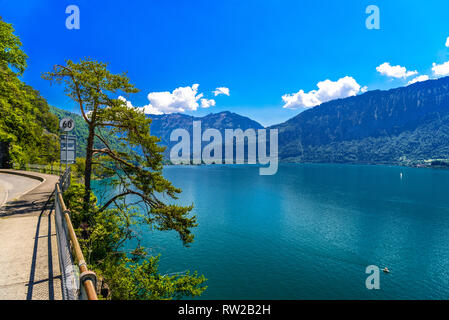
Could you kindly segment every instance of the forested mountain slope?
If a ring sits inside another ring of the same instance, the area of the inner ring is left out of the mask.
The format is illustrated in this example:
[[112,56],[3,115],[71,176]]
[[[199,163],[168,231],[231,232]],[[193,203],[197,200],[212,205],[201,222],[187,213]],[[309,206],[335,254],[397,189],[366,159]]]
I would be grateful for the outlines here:
[[449,158],[449,77],[412,84],[408,86],[384,91],[377,90],[368,92],[359,96],[331,101],[303,112],[286,122],[270,127],[279,129],[279,151],[281,159],[289,161],[324,162],[375,163],[395,163],[409,160],[414,161],[429,159]]

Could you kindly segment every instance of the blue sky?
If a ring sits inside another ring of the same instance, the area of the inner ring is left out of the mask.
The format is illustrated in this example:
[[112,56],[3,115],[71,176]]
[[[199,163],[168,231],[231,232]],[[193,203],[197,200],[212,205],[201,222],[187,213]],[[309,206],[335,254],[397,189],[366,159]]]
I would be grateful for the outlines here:
[[[62,88],[56,85],[51,86],[39,76],[54,65],[68,59],[76,60],[88,56],[108,63],[112,72],[126,71],[141,92],[126,98],[135,106],[165,106],[176,88],[185,88],[177,91],[185,100],[178,101],[175,107],[189,102],[184,112],[198,116],[226,110],[248,116],[266,125],[282,122],[332,95],[332,90],[343,87],[342,94],[360,94],[363,90],[385,89],[405,85],[414,78],[425,75],[434,78],[445,75],[449,58],[449,48],[445,46],[449,33],[449,1],[382,1],[378,0],[364,1],[345,0],[337,1],[260,1],[238,0],[216,1],[212,0],[196,1],[82,1],[40,0],[18,1],[0,0],[0,14],[5,21],[13,24],[29,57],[28,68],[23,77],[24,81],[38,89],[50,104],[72,111],[76,111],[74,103],[64,95]],[[66,7],[73,4],[80,8],[80,30],[70,30],[65,27]],[[380,11],[380,30],[367,30],[365,21],[368,16],[365,12],[367,5],[377,5]],[[229,96],[222,94],[215,96],[213,92],[218,87],[229,88]],[[201,99],[214,100],[215,106],[201,108]],[[317,89],[317,83],[330,79],[320,92],[309,92]],[[434,62],[441,67],[437,73],[431,69]],[[292,109],[283,108],[290,100]],[[375,69],[382,65],[383,74]],[[290,95],[289,100],[283,100],[284,95]],[[407,69],[393,68],[399,66]]]

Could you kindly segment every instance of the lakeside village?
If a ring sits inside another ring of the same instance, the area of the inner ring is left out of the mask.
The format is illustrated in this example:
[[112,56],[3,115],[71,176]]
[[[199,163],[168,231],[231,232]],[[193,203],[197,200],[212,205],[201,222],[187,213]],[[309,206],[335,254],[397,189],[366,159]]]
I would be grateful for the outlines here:
[[435,159],[417,160],[411,161],[413,160],[409,160],[404,156],[399,159],[399,165],[411,167],[422,168],[432,168],[449,169],[449,159]]

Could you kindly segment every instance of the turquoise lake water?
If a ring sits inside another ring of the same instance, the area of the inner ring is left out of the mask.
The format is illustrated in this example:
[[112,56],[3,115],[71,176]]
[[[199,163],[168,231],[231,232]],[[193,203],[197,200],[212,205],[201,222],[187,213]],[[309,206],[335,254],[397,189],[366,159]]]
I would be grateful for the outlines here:
[[[206,276],[208,288],[201,298],[206,299],[449,299],[449,171],[445,170],[381,166],[282,164],[275,176],[260,176],[257,166],[169,166],[164,169],[165,176],[184,191],[178,202],[185,205],[194,203],[199,226],[194,229],[195,242],[186,249],[174,232],[143,231],[144,245],[152,248],[152,252],[161,254],[160,272],[167,273],[195,270]],[[380,275],[380,290],[367,290],[365,269],[368,265],[387,266],[392,273]]]

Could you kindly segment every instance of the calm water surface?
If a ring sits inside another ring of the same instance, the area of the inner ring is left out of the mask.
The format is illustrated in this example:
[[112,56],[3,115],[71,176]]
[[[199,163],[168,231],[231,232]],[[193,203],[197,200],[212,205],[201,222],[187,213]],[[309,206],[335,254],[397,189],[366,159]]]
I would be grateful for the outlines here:
[[[183,190],[178,202],[185,205],[194,203],[199,226],[194,229],[195,242],[186,249],[174,232],[144,231],[144,244],[152,248],[152,253],[161,254],[160,270],[164,273],[195,270],[207,277],[208,288],[201,298],[212,299],[449,299],[449,171],[442,170],[379,166],[282,164],[275,176],[260,176],[256,166],[170,166],[163,170],[166,177]],[[390,268],[391,274],[381,274],[380,290],[367,290],[365,286],[365,268],[371,264]],[[98,185],[97,194],[103,192]]]

